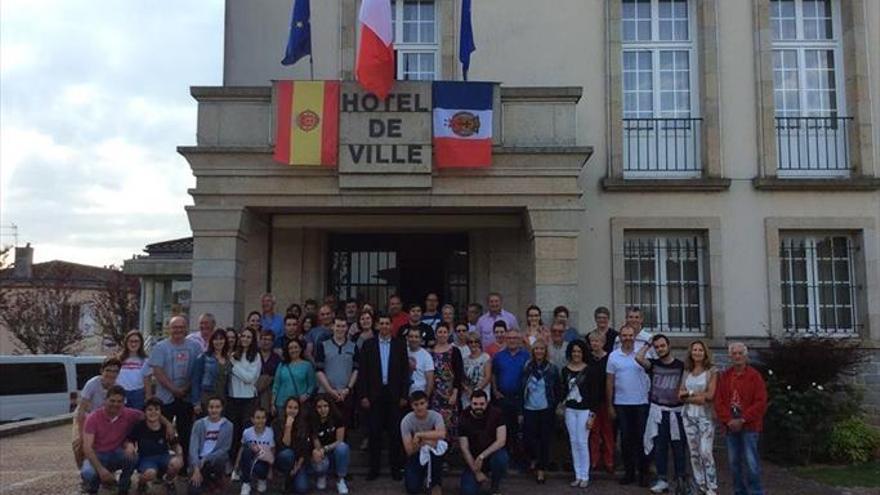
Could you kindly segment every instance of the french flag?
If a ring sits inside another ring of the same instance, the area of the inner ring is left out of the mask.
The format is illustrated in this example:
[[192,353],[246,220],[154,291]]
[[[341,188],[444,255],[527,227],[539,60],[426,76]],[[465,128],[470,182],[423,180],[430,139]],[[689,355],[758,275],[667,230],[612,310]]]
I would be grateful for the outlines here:
[[356,65],[356,79],[365,90],[374,94],[384,101],[393,86],[395,69],[394,61],[392,17],[390,0],[363,0],[359,11],[360,33],[360,41]]
[[492,158],[493,114],[492,108],[493,96],[493,84],[484,82],[443,82],[435,81],[432,88],[433,98],[433,139],[434,161],[438,168],[450,168],[455,167],[470,168],[491,166]]

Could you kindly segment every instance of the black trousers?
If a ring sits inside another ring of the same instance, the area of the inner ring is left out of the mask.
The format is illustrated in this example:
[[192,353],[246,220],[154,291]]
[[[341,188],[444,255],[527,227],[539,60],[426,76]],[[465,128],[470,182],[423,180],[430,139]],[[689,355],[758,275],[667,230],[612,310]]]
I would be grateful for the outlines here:
[[[161,411],[163,416],[170,421],[174,421],[181,447],[184,452],[188,452],[191,434],[194,418],[193,405],[189,402],[179,398],[175,398],[172,403],[163,404]],[[188,456],[184,455],[184,463],[188,465]]]
[[643,438],[647,420],[649,405],[614,405],[621,437],[621,455],[627,477],[632,478],[638,470],[639,476],[646,476],[648,472],[649,458],[644,454],[643,443]]
[[252,413],[256,405],[256,398],[228,398],[226,408],[225,415],[233,425],[233,443],[230,450],[230,457],[234,462],[237,457],[238,451],[240,447],[243,430],[250,425]]
[[400,428],[400,423],[402,416],[402,410],[400,406],[400,397],[394,396],[387,387],[383,387],[379,397],[370,398],[370,407],[367,411],[367,419],[369,423],[369,470],[371,474],[378,474],[381,466],[381,451],[383,438],[388,438],[388,457],[392,475],[398,473],[403,467],[404,461]]
[[535,463],[535,469],[540,470],[546,470],[549,462],[549,458],[555,432],[556,415],[555,408],[548,408],[541,410],[523,410],[523,440],[529,456],[529,460]]

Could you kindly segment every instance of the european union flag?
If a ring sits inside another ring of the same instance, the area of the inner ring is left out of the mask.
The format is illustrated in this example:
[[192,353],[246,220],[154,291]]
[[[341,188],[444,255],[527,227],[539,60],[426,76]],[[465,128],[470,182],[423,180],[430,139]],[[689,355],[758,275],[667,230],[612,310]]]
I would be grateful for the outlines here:
[[460,31],[460,42],[459,57],[462,67],[463,78],[466,82],[469,67],[471,54],[476,48],[474,43],[471,19],[471,0],[462,0],[461,22]]
[[301,58],[307,55],[311,55],[310,13],[310,7],[309,0],[295,0],[294,4],[288,42],[284,58],[281,62],[284,65],[290,65],[294,64]]

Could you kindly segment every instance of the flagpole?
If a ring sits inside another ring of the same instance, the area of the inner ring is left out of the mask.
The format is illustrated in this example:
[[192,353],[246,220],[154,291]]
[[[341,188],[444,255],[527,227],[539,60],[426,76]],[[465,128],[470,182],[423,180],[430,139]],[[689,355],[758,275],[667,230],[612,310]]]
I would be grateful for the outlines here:
[[314,73],[313,58],[312,54],[309,54],[309,60],[310,76],[310,80],[314,80]]

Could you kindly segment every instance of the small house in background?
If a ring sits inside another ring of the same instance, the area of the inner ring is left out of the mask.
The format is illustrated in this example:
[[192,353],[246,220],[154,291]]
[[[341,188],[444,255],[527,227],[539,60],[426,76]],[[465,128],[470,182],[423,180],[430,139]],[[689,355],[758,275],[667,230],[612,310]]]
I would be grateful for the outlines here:
[[[107,307],[106,301],[109,293],[113,293],[118,285],[125,291],[126,278],[117,268],[91,266],[59,260],[37,263],[33,262],[34,248],[29,244],[15,248],[14,265],[0,271],[0,308],[4,313],[0,319],[0,354],[27,353],[65,353],[86,355],[111,353],[118,348],[112,338],[106,338],[104,329],[100,322],[104,320],[99,313]],[[42,337],[42,349],[37,352],[34,341],[27,345],[14,334],[12,326],[32,326],[43,323],[49,329],[48,336]]]
[[140,281],[140,315],[139,328],[156,338],[164,336],[167,329],[170,318],[176,315],[188,316],[190,307],[193,242],[192,236],[147,245],[144,249],[145,254],[136,256],[124,262],[123,272],[129,276],[138,277]]

